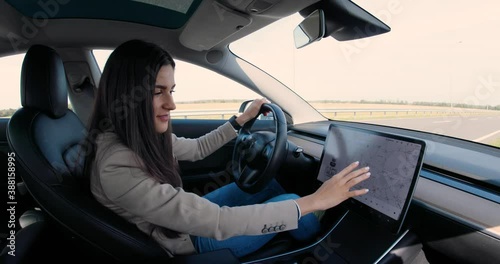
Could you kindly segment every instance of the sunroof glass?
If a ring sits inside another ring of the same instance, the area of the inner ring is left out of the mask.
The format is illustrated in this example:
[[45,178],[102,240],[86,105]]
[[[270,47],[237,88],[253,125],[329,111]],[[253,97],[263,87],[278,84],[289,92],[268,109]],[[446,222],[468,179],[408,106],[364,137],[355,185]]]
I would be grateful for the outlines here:
[[131,1],[143,3],[156,6],[175,11],[185,14],[187,13],[190,7],[193,2],[193,0],[133,0]]
[[[99,19],[131,22],[171,29],[177,29],[183,26],[191,16],[200,4],[202,0],[103,0],[77,0],[63,1],[66,3],[54,6],[50,6],[41,0],[4,0],[25,16],[35,18],[41,14],[50,19]],[[49,2],[56,0],[47,0]],[[55,2],[64,2],[58,0]]]

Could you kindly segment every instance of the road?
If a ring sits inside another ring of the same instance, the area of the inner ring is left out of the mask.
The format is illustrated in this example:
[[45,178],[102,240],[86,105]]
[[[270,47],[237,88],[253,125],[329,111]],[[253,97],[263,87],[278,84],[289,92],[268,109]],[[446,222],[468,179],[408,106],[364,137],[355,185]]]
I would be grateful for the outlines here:
[[361,122],[371,123],[389,126],[399,127],[417,130],[446,135],[478,142],[487,143],[495,139],[500,138],[500,115],[493,115],[489,116],[451,117],[414,118],[384,119],[360,121]]

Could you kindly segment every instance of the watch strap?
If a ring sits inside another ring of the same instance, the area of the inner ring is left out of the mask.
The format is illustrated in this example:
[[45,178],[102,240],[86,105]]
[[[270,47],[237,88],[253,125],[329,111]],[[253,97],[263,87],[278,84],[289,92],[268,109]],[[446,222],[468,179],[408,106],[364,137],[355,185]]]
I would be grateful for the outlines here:
[[233,115],[229,120],[229,122],[233,127],[235,130],[240,130],[242,127],[238,124],[236,120],[237,116],[235,115]]

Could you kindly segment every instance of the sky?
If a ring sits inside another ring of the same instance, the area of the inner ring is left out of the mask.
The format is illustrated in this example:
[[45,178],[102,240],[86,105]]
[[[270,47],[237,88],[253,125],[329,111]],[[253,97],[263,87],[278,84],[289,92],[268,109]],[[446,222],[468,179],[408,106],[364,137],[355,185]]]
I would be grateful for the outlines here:
[[[500,105],[500,2],[484,0],[476,1],[438,1],[422,0],[418,1],[402,0],[378,1],[355,1],[391,27],[391,32],[377,36],[354,41],[340,42],[329,37],[298,50],[293,47],[292,34],[288,34],[302,19],[298,16],[279,21],[269,27],[276,30],[261,31],[231,45],[233,51],[276,76],[303,97],[308,100],[330,99],[335,100],[395,100],[445,102],[453,104],[462,103],[481,105]],[[274,41],[263,42],[258,39],[270,39]],[[252,48],[248,48],[248,43],[252,43]]]
[[[354,41],[340,42],[329,37],[298,50],[293,45],[293,29],[304,19],[298,15],[292,15],[230,45],[232,51],[270,73],[307,100],[388,100],[443,102],[452,105],[462,103],[480,105],[500,105],[500,1],[490,0],[467,1],[459,0],[443,0],[439,1],[423,0],[359,0],[355,2],[391,27],[391,32],[377,36]],[[239,84],[201,68],[178,61],[176,72],[177,87],[175,97],[178,102],[211,99],[252,99],[260,96],[243,88],[237,89]],[[0,109],[19,106],[19,75],[23,54],[0,59],[0,68],[5,85],[13,88],[11,93],[5,93],[0,99]],[[98,62],[103,66],[109,52],[95,52]]]

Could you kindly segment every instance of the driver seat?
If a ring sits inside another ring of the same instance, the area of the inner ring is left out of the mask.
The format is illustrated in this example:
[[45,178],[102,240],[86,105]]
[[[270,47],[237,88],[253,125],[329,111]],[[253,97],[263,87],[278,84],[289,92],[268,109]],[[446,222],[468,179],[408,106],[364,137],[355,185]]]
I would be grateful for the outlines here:
[[[16,170],[23,180],[29,192],[49,218],[72,237],[78,238],[86,245],[83,254],[100,260],[109,259],[117,262],[148,263],[181,263],[205,261],[212,256],[217,256],[226,263],[231,263],[236,259],[228,249],[190,256],[172,258],[159,244],[136,227],[95,200],[90,191],[90,178],[83,174],[84,155],[80,155],[81,144],[86,138],[87,130],[75,113],[68,109],[67,92],[68,86],[62,60],[54,49],[41,45],[34,45],[27,52],[23,62],[21,77],[21,93],[22,107],[11,117],[7,129],[7,139],[17,161]],[[248,261],[272,256],[283,252],[290,247],[290,239],[278,237],[256,252],[240,260]]]
[[169,255],[162,247],[136,227],[97,202],[91,194],[87,175],[82,175],[84,158],[79,156],[80,144],[85,138],[88,131],[79,119],[68,107],[67,90],[68,86],[62,60],[54,49],[40,45],[34,45],[28,51],[23,62],[21,76],[21,93],[22,107],[11,117],[7,130],[8,143],[15,153],[18,164],[17,171],[32,196],[45,212],[72,237],[80,238],[91,250],[84,255],[91,254],[102,259],[109,259],[121,262],[141,262],[153,259],[161,259],[168,260]]

